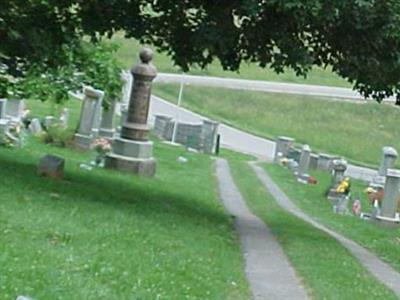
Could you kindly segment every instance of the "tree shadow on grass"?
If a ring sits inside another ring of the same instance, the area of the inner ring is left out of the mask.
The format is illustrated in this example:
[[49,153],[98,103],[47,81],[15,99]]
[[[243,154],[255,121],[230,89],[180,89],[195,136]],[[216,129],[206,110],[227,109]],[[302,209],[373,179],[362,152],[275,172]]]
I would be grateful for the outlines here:
[[134,212],[143,216],[150,216],[154,218],[161,217],[167,214],[173,214],[176,221],[180,219],[184,222],[190,222],[202,224],[206,223],[213,226],[220,225],[229,225],[229,219],[222,209],[217,209],[214,199],[204,200],[190,196],[190,187],[184,191],[174,191],[170,182],[165,182],[159,178],[149,179],[142,178],[132,175],[125,175],[115,171],[96,170],[91,172],[86,172],[71,168],[66,170],[66,180],[56,180],[38,176],[36,172],[37,166],[31,162],[24,162],[16,158],[5,158],[0,156],[0,178],[4,178],[3,184],[7,184],[8,179],[13,182],[13,187],[20,185],[25,191],[33,193],[56,193],[62,195],[61,201],[68,199],[75,203],[81,201],[97,202],[115,209],[128,210],[130,205],[134,205]]

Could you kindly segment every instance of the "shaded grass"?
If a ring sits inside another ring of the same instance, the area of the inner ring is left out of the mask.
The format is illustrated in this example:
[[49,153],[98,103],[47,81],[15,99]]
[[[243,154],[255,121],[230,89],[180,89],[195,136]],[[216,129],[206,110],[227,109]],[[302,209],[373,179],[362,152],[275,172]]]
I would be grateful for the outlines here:
[[[276,74],[273,70],[268,68],[264,69],[255,64],[249,64],[243,63],[239,72],[225,71],[223,69],[218,61],[214,61],[207,69],[201,69],[197,67],[193,67],[187,74],[223,77],[273,81],[322,85],[335,86],[350,87],[349,83],[331,71],[331,68],[324,69],[315,66],[306,78],[296,76],[294,70],[286,69],[284,74]],[[139,42],[133,39],[124,39],[122,33],[118,33],[111,39],[120,45],[120,48],[116,54],[117,58],[124,68],[130,68],[136,61],[141,47]],[[179,67],[174,65],[170,57],[163,53],[156,53],[154,57],[154,63],[160,72],[182,73]]]
[[395,295],[384,286],[376,281],[374,277],[343,247],[335,240],[326,234],[280,208],[272,197],[264,188],[256,177],[254,173],[246,162],[231,159],[230,163],[233,177],[251,210],[267,224],[280,243],[285,253],[297,272],[308,291],[309,295],[314,299],[371,299],[381,297],[385,299],[396,299]]
[[[183,94],[183,106],[189,109],[259,136],[272,139],[282,135],[293,137],[299,143],[308,143],[314,151],[342,155],[358,164],[378,165],[381,157],[381,147],[386,146],[392,146],[400,150],[400,132],[397,127],[400,116],[400,111],[392,106],[374,103],[360,104],[329,101],[311,97],[246,91],[236,91],[224,89],[185,86]],[[178,86],[170,84],[155,84],[154,93],[163,98],[175,103],[178,95]]]
[[[188,153],[182,148],[170,147],[157,142],[155,146],[155,156],[158,161],[156,178],[148,179],[102,169],[86,170],[79,168],[79,163],[91,161],[95,154],[90,152],[78,152],[39,143],[36,138],[31,137],[24,149],[10,149],[0,148],[0,231],[1,235],[0,252],[0,298],[9,299],[21,294],[29,295],[38,299],[250,299],[250,293],[243,271],[243,261],[232,222],[217,199],[211,159],[207,155]],[[60,181],[36,176],[36,163],[46,153],[55,154],[66,158],[66,180]],[[43,103],[33,102],[28,104],[35,115],[46,115],[48,110]],[[76,120],[79,109],[79,102],[71,102],[71,119]],[[178,164],[175,159],[182,154],[189,159],[186,164]]]
[[[266,164],[265,168],[273,179],[296,205],[319,222],[331,228],[353,240],[373,252],[385,261],[392,265],[398,271],[400,271],[400,228],[392,229],[382,228],[376,224],[351,216],[346,216],[338,215],[333,213],[331,204],[324,195],[330,184],[331,179],[329,174],[321,172],[312,173],[318,178],[319,184],[314,186],[299,184],[291,174],[289,170],[277,165]],[[363,183],[358,181],[352,180],[352,193],[353,197],[361,197],[363,212],[370,212],[371,208],[366,196],[362,191],[366,187]]]

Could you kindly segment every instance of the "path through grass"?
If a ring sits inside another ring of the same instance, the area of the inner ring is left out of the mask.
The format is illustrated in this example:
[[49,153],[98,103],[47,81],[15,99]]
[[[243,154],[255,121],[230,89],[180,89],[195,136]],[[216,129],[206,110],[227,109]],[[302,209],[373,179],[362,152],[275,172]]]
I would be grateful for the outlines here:
[[344,248],[335,240],[326,234],[280,208],[272,197],[264,188],[256,177],[247,162],[230,159],[231,168],[235,181],[253,213],[259,216],[271,229],[274,235],[278,239],[290,261],[303,281],[313,299],[372,299],[376,298],[391,299],[396,299],[395,295],[383,285],[377,282],[373,276],[361,266],[359,262]]
[[[346,216],[338,215],[333,213],[331,204],[324,195],[330,184],[331,179],[329,174],[322,172],[311,172],[319,181],[318,185],[304,185],[297,182],[288,169],[275,165],[267,164],[265,167],[271,177],[296,205],[319,222],[331,228],[353,240],[373,252],[383,260],[392,265],[400,273],[400,228],[392,229],[382,228],[375,224],[352,216]],[[366,187],[364,183],[352,180],[352,192],[353,198],[360,195],[362,202],[363,211],[370,212],[370,205],[363,191]]]

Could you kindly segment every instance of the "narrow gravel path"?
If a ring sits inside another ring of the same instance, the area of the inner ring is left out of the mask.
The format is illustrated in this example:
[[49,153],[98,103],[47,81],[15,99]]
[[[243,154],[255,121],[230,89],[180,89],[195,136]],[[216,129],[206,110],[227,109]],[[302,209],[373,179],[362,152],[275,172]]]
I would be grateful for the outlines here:
[[228,162],[223,159],[216,159],[216,173],[218,182],[220,197],[226,209],[235,219],[235,224],[241,241],[246,263],[245,271],[250,284],[253,295],[255,300],[268,299],[297,299],[295,300],[309,299],[305,291],[296,275],[294,270],[289,263],[280,246],[271,232],[262,221],[250,212],[232,178]]
[[256,163],[250,163],[257,176],[265,187],[272,195],[280,206],[294,215],[300,218],[333,237],[337,240],[355,256],[361,263],[365,267],[381,282],[389,288],[393,290],[400,299],[400,274],[391,267],[369,251],[359,245],[353,241],[345,237],[317,222],[298,208],[287,196],[273,181],[267,173],[261,167],[256,165]]

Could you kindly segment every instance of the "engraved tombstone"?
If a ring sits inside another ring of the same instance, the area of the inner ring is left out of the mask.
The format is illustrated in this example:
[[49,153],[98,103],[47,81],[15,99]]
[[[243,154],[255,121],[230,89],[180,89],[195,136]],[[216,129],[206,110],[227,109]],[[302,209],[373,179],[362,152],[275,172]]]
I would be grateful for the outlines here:
[[82,104],[80,119],[78,127],[78,132],[75,134],[74,139],[75,144],[78,148],[85,149],[89,149],[92,143],[92,141],[96,133],[96,126],[98,126],[98,120],[101,109],[102,100],[104,96],[104,92],[95,89],[90,87],[84,87],[84,98]]
[[126,120],[122,126],[120,135],[114,140],[111,153],[107,154],[104,167],[134,173],[143,176],[154,176],[156,168],[156,162],[153,156],[153,143],[148,140],[149,131],[149,127],[147,123],[148,119],[151,90],[151,84],[157,73],[156,69],[151,62],[153,55],[152,49],[144,48],[140,53],[140,62],[132,68],[131,72],[134,80],[132,86]]

